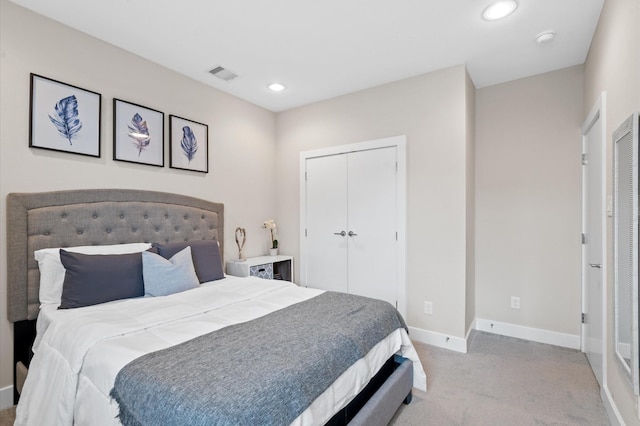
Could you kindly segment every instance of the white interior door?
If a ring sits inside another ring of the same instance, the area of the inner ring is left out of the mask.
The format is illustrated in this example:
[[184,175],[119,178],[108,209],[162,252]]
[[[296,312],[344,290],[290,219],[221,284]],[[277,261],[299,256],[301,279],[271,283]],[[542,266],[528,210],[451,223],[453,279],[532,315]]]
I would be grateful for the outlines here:
[[584,236],[583,253],[583,311],[584,315],[583,328],[583,350],[586,354],[595,376],[601,386],[603,381],[604,357],[604,325],[603,321],[605,297],[603,282],[604,273],[603,250],[603,224],[604,216],[602,163],[603,131],[602,109],[595,109],[584,124],[583,131],[583,195],[583,232]]
[[333,291],[347,292],[348,271],[347,266],[348,258],[347,254],[348,240],[346,236],[348,225],[347,204],[348,198],[347,175],[347,155],[331,155],[306,159],[306,230],[306,267],[304,284],[310,287]]
[[397,300],[397,284],[396,233],[397,229],[396,208],[397,199],[396,192],[396,147],[383,148],[350,153],[348,154],[348,289],[349,293],[385,300],[395,305]]
[[406,314],[406,136],[396,136],[387,138],[301,152],[300,159],[300,285],[329,290],[346,292],[378,298],[394,304],[402,315]]

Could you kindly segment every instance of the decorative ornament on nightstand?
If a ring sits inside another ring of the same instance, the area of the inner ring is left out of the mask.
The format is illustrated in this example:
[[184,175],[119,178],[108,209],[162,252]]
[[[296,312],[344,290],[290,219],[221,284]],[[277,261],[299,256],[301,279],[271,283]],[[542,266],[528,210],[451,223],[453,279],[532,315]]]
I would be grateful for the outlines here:
[[238,227],[235,230],[235,240],[238,247],[239,254],[238,255],[238,261],[245,261],[246,259],[243,255],[242,250],[246,241],[246,231],[244,228]]
[[278,240],[274,238],[277,232],[277,227],[275,222],[272,218],[268,220],[264,221],[263,226],[266,230],[267,228],[270,232],[271,242],[271,247],[269,250],[269,254],[272,256],[276,256],[278,253]]

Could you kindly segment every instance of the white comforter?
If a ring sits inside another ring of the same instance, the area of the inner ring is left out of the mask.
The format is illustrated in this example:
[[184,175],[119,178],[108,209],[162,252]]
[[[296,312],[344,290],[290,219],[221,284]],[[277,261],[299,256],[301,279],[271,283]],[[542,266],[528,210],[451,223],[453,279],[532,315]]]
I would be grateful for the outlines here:
[[[17,410],[16,425],[117,425],[118,405],[108,397],[117,374],[122,367],[143,354],[166,348],[229,325],[250,320],[320,294],[320,290],[302,288],[288,282],[246,278],[227,277],[223,280],[204,284],[196,289],[164,297],[130,299],[77,309],[58,310],[53,307],[43,307],[38,322],[38,337],[34,346],[34,356]],[[404,329],[399,329],[391,334],[348,370],[293,423],[299,425],[322,424],[353,398],[391,355],[398,352],[414,362],[414,387],[426,391],[426,377],[417,355]]]

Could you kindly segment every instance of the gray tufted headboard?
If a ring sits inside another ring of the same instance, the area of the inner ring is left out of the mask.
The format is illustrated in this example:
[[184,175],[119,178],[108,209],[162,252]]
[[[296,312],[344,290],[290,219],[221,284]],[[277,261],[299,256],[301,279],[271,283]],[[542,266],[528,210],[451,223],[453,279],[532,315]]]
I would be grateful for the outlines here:
[[221,253],[224,253],[224,205],[183,195],[141,190],[107,189],[77,190],[36,193],[12,193],[7,196],[7,235],[8,319],[12,322],[35,319],[39,309],[39,269],[33,255],[34,251],[42,248],[113,244],[137,242],[170,242],[212,239],[219,240]]

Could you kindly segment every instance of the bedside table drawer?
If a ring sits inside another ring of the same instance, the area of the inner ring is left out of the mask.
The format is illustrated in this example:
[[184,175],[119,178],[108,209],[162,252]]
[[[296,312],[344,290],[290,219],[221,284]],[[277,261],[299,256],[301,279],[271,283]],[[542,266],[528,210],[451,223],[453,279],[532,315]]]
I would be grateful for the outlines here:
[[272,279],[283,280],[293,282],[293,257],[286,255],[280,255],[276,256],[261,256],[248,258],[242,261],[235,260],[226,262],[226,273],[233,276],[244,277],[253,276],[266,279]]
[[266,263],[268,264],[256,265],[250,267],[250,275],[265,279],[273,279],[273,263]]

